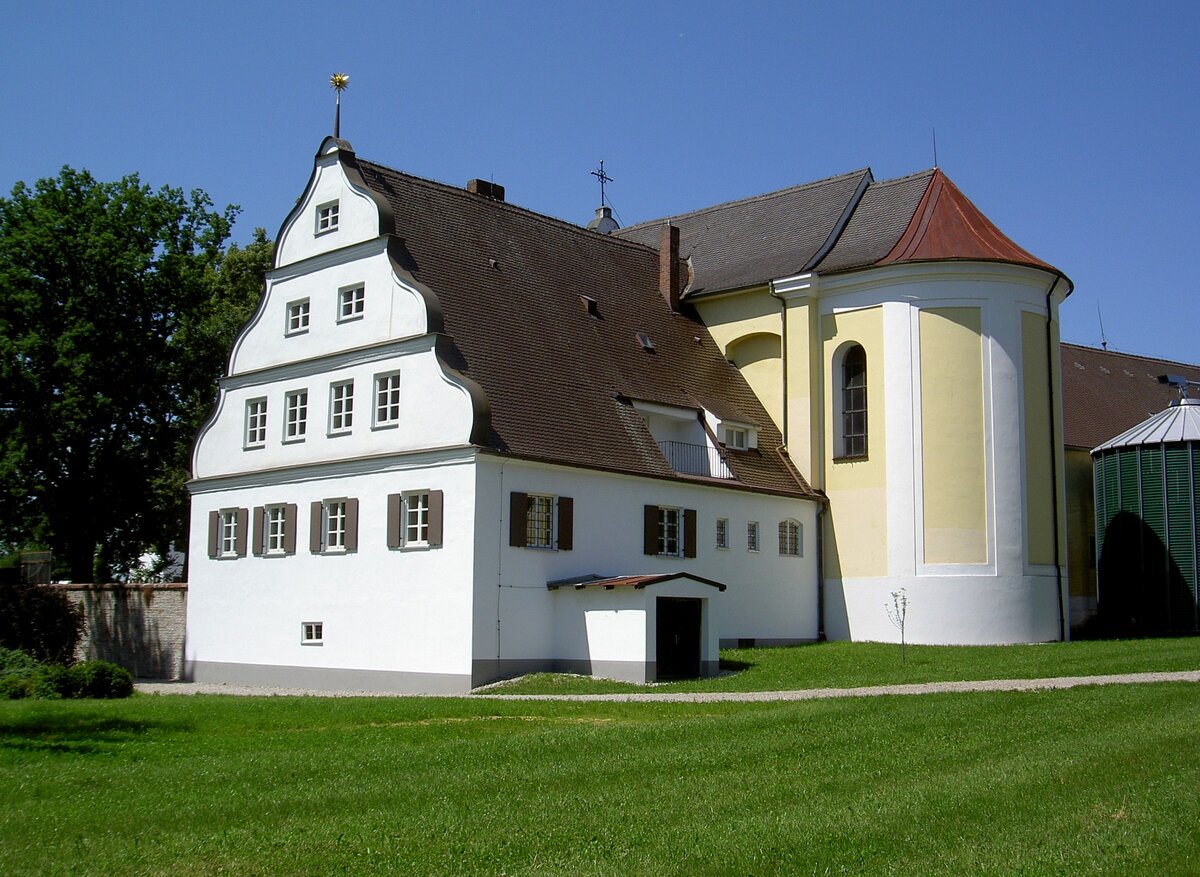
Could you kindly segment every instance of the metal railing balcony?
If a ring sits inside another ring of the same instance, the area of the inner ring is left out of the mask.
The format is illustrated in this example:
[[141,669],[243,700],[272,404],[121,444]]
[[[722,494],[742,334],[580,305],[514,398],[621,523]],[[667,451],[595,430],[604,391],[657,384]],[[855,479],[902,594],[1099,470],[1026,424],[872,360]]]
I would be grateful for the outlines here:
[[718,449],[705,445],[666,440],[658,442],[660,449],[671,468],[677,473],[733,480],[734,476]]

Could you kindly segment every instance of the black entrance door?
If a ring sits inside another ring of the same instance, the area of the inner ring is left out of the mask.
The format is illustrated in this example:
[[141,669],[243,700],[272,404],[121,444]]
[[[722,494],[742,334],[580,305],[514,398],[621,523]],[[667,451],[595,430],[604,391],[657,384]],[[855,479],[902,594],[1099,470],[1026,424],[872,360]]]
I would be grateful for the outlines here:
[[657,597],[656,602],[657,680],[700,677],[701,665],[701,600],[696,598]]

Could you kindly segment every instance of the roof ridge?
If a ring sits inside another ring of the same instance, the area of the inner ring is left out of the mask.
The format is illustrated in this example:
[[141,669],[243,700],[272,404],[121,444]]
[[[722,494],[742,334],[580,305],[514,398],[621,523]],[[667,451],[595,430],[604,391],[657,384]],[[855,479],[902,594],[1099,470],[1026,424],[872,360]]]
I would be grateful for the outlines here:
[[871,172],[869,165],[855,170],[755,195],[718,203],[683,213],[671,214],[637,223],[620,229],[617,234],[662,223],[668,220],[675,220],[698,216],[715,211],[783,196],[805,189]]
[[367,165],[376,170],[402,177],[416,184],[432,189],[444,191],[464,200],[471,199],[470,203],[487,205],[494,208],[510,211],[544,223],[561,227],[565,230],[608,242],[657,254],[657,248],[637,242],[598,232],[580,225],[506,201],[497,200],[474,194],[459,186],[414,175],[356,156],[357,163]]
[[901,176],[880,180],[874,180],[871,184],[872,187],[893,185],[908,182],[925,175],[931,175],[937,172],[939,168],[934,167],[924,169]]
[[1070,347],[1107,355],[1118,356],[1155,362],[1168,363],[1194,369],[1200,369],[1200,364],[1143,355],[1094,347],[1070,342],[1060,342],[1060,347]]

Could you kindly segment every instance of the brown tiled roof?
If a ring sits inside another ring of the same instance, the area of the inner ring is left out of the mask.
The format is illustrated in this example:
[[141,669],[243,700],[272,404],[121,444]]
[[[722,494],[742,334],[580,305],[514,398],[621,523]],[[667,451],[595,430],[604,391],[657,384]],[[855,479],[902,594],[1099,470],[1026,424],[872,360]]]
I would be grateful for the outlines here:
[[[391,207],[401,267],[435,296],[441,309],[444,333],[453,341],[453,366],[482,387],[490,404],[491,432],[480,443],[499,452],[537,460],[676,479],[642,419],[627,400],[640,399],[671,405],[735,411],[759,428],[759,451],[729,455],[736,481],[705,481],[793,495],[817,496],[781,453],[781,435],[736,368],[729,364],[694,312],[673,313],[658,291],[658,253],[653,247],[597,233],[508,204],[351,157],[347,149],[342,156],[357,167],[365,183]],[[595,299],[599,315],[590,317],[579,296]],[[636,339],[639,332],[649,335],[655,350],[648,353]]]
[[586,588],[602,588],[610,590],[618,588],[642,589],[658,583],[680,579],[687,579],[714,587],[721,591],[726,591],[726,585],[706,578],[683,572],[671,573],[615,576],[611,577],[587,576],[579,578],[553,581],[546,584],[549,590],[569,587],[579,590]]
[[[806,271],[829,246],[871,178],[869,168],[669,218],[680,230],[680,256],[691,259],[692,281],[688,292],[690,296],[760,284]],[[663,218],[619,230],[613,235],[656,247]]]
[[1063,390],[1064,443],[1067,447],[1089,449],[1097,447],[1166,408],[1178,397],[1178,390],[1157,382],[1157,375],[1178,374],[1200,382],[1200,366],[1064,343],[1061,347]]

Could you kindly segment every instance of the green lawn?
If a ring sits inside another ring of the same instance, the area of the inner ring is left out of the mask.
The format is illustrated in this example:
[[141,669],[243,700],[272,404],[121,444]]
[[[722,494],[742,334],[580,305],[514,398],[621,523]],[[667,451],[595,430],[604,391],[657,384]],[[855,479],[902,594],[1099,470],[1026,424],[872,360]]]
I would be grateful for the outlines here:
[[985,693],[758,704],[607,704],[464,699],[332,699],[139,696],[124,702],[0,702],[0,873],[125,875],[714,874],[1200,874],[1200,688],[1179,683],[1020,693]]
[[982,647],[936,646],[907,646],[903,665],[899,644],[832,642],[782,648],[728,649],[721,652],[723,670],[732,671],[715,678],[646,686],[564,674],[536,674],[487,690],[486,694],[534,694],[611,693],[641,691],[761,691],[943,681],[1050,677],[1200,669],[1200,636],[1169,639],[1115,640]]

